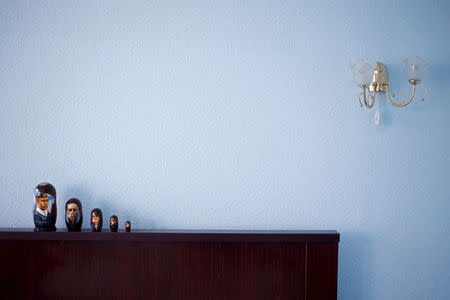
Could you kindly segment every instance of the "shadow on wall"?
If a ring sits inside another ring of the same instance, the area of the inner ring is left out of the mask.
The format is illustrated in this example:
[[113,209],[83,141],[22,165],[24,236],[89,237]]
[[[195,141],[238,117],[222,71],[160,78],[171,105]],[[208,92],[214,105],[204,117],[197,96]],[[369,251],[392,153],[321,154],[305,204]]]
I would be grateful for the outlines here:
[[435,64],[431,66],[431,70],[428,75],[427,73],[428,78],[426,79],[428,83],[433,83],[434,86],[448,86],[448,84],[450,84],[449,78],[450,79],[448,75],[450,71],[450,65],[445,65],[444,63],[440,62],[439,64]]
[[360,233],[350,232],[341,232],[341,238],[339,248],[339,266],[338,299],[357,299],[372,300],[372,286],[370,281],[373,276],[373,259],[374,261],[373,243],[368,237]]
[[[435,64],[432,63],[430,70],[426,75],[424,82],[418,85],[418,91],[423,89],[422,93],[418,92],[419,97],[415,100],[422,105],[410,105],[409,108],[411,111],[424,114],[434,110],[442,111],[444,105],[448,107],[449,103],[446,99],[438,98],[437,95],[446,93],[445,89],[450,83],[448,74],[450,74],[450,66],[443,63]],[[422,96],[426,99],[424,102],[420,101],[420,96]]]

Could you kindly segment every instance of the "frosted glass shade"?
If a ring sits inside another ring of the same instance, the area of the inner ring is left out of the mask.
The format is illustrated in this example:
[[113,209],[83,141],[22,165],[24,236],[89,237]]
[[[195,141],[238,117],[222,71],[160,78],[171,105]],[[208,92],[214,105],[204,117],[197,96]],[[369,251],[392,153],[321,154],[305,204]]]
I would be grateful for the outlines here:
[[373,76],[374,68],[370,63],[363,59],[359,59],[355,64],[351,65],[351,67],[353,74],[355,83],[359,86],[365,85],[369,85],[372,81]]
[[425,61],[419,57],[415,56],[416,57],[409,57],[404,60],[405,66],[406,76],[408,80],[420,80],[422,81],[424,77],[426,69],[429,67],[429,63]]

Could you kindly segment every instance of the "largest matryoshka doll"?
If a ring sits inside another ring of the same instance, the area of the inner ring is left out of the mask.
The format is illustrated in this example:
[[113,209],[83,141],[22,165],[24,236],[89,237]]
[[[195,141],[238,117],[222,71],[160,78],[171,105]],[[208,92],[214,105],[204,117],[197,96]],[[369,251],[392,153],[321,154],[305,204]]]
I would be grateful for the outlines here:
[[35,194],[35,199],[33,207],[33,214],[35,227],[34,231],[57,231],[55,226],[57,214],[56,199],[56,192],[55,188],[51,184],[44,182],[36,186],[34,194]]

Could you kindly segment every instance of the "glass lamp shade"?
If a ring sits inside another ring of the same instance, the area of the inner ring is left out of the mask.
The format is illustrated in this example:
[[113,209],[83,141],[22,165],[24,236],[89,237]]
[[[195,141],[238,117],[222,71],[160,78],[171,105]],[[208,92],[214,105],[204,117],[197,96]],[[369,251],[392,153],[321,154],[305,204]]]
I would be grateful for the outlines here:
[[407,80],[418,80],[422,81],[423,80],[426,69],[429,67],[429,63],[425,61],[419,57],[415,56],[416,57],[409,57],[404,60]]
[[351,65],[351,67],[353,74],[355,83],[359,86],[368,85],[372,82],[374,67],[370,63],[363,59],[359,59],[356,63]]

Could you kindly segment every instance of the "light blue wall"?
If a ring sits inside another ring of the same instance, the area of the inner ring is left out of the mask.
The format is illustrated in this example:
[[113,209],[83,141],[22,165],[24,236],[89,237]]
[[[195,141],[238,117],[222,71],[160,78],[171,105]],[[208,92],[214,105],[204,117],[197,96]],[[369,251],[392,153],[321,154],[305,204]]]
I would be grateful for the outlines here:
[[[77,197],[83,201],[85,212],[100,206],[106,216],[117,214],[121,220],[130,219],[136,228],[211,229],[337,229],[341,234],[339,273],[339,296],[341,300],[450,299],[450,176],[449,140],[450,116],[450,2],[444,1],[200,1],[26,1],[0,1],[0,152],[0,188],[3,193],[0,227],[33,227],[31,210],[33,187],[41,181],[49,181],[57,187],[60,212],[57,227],[64,228],[61,210],[67,198]],[[372,122],[374,111],[360,108],[357,101],[358,91],[353,84],[349,64],[360,57],[385,62],[394,89],[409,88],[402,74],[402,60],[409,55],[419,55],[429,60],[433,66],[423,85],[430,88],[429,102],[416,102],[401,110],[382,102],[383,124],[378,129]]]

